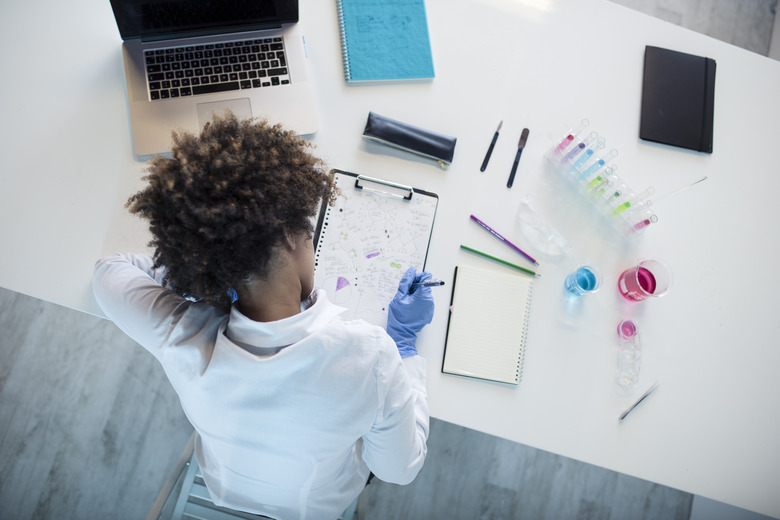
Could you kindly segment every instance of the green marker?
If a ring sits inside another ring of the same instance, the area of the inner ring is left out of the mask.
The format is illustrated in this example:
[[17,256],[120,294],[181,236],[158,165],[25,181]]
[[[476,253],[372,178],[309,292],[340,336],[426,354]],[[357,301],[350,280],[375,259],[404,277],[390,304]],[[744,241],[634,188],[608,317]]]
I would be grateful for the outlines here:
[[460,248],[485,258],[499,263],[503,265],[520,271],[528,275],[540,277],[541,275],[533,271],[511,263],[501,259],[492,256],[477,250],[461,244]]

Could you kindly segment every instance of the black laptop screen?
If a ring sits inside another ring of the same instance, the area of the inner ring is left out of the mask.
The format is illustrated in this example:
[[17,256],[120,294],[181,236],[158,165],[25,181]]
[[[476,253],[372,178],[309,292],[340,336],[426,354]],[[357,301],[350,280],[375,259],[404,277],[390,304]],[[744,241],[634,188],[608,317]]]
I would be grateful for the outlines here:
[[155,39],[195,36],[268,28],[298,21],[298,0],[110,0],[122,39],[140,38]]

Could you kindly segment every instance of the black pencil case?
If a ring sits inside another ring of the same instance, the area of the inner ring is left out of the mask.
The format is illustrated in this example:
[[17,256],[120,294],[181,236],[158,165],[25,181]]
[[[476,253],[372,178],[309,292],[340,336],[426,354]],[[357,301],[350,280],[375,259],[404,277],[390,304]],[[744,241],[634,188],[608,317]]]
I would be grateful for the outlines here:
[[436,160],[444,167],[444,163],[448,164],[452,163],[457,138],[451,137],[424,129],[371,112],[369,112],[368,119],[362,137]]

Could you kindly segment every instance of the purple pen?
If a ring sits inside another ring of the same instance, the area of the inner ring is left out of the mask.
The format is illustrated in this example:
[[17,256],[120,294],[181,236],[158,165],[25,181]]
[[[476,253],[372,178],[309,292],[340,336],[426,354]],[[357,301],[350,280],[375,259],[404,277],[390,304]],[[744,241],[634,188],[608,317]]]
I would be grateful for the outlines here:
[[523,251],[501,235],[496,231],[489,226],[474,215],[472,214],[470,218],[495,237],[507,245],[535,265],[539,265],[539,263],[532,257]]

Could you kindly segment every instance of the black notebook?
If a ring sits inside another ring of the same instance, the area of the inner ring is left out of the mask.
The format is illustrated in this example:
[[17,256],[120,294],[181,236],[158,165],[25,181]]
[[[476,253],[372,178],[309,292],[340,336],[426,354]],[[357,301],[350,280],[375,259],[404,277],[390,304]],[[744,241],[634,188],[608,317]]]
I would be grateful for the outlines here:
[[640,133],[641,139],[709,153],[713,151],[713,131],[714,91],[716,62],[712,59],[647,45],[645,51],[641,112]]

